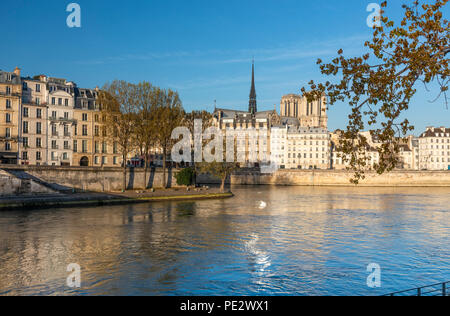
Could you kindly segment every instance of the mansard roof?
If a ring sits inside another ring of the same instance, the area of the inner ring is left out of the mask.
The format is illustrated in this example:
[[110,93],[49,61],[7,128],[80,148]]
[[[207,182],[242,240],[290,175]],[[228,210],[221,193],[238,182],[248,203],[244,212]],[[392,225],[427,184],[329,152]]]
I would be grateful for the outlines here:
[[441,128],[428,127],[426,131],[423,133],[422,133],[420,137],[442,137],[442,133],[444,136],[445,137],[450,137],[450,128],[440,127]]
[[[0,83],[6,84],[10,84],[17,85],[21,84],[21,80],[20,76],[18,76],[13,72],[7,72],[0,70]],[[10,76],[11,80],[8,80],[8,75]]]

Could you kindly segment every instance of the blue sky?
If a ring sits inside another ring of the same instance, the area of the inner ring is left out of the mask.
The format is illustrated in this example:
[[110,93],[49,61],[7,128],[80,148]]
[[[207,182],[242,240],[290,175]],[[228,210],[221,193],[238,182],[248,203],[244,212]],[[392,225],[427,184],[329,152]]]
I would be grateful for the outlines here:
[[[11,70],[19,65],[24,75],[45,74],[74,81],[80,86],[93,88],[115,79],[137,82],[145,80],[159,86],[178,90],[186,110],[201,109],[213,110],[215,99],[218,106],[242,109],[248,108],[252,55],[256,63],[256,84],[259,110],[278,108],[282,94],[295,93],[311,79],[323,80],[315,63],[318,57],[326,61],[333,58],[339,48],[343,48],[347,55],[362,54],[364,41],[370,38],[371,30],[366,24],[367,15],[366,6],[376,0],[347,0],[343,1],[325,0],[308,1],[300,0],[168,0],[161,1],[145,0],[118,1],[114,0],[49,0],[43,1],[3,0],[0,15],[0,24],[2,31],[2,48],[0,52],[0,69]],[[421,88],[406,116],[416,125],[416,135],[427,126],[450,126],[450,113],[442,102],[428,103],[435,97]],[[329,109],[329,129],[345,128],[347,119],[348,107],[341,103]],[[82,28],[68,28],[66,6],[73,1],[81,6]],[[402,11],[400,1],[392,0],[387,13],[398,18]]]

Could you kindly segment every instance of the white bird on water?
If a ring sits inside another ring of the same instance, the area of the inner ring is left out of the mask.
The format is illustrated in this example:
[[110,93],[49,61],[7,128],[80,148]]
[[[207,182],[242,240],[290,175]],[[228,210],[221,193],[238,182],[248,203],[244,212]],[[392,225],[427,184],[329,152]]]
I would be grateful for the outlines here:
[[266,208],[267,207],[267,203],[263,201],[261,201],[259,206],[259,210],[260,208],[261,210]]

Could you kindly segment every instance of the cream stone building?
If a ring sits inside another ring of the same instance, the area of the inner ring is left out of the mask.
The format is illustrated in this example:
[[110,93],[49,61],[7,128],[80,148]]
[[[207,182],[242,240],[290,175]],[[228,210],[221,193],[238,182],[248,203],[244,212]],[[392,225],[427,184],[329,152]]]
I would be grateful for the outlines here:
[[327,129],[328,120],[327,113],[327,98],[324,96],[319,100],[312,102],[308,102],[307,97],[294,94],[289,94],[282,97],[280,105],[280,113],[282,117],[291,117],[298,118],[300,123],[300,127],[319,127]]
[[[345,155],[340,149],[340,139],[342,131],[338,130],[333,133],[331,133],[330,138],[331,142],[330,143],[331,152],[330,157],[331,169],[342,170],[348,169],[350,165],[348,161],[350,159],[350,155]],[[375,165],[379,163],[380,156],[378,150],[381,144],[372,138],[371,133],[367,131],[360,134],[366,138],[368,145],[365,154],[368,159],[367,164],[367,170],[373,170]]]
[[48,165],[48,159],[47,145],[48,130],[47,119],[48,115],[47,108],[48,93],[47,86],[47,76],[37,76],[33,78],[22,78],[22,98],[23,102],[22,119],[22,129],[21,136],[23,145],[19,153],[19,164],[26,165]]
[[122,165],[122,159],[118,151],[117,144],[111,143],[108,138],[106,133],[106,129],[103,123],[104,121],[99,105],[97,102],[98,94],[98,89],[89,89],[75,88],[75,99],[74,118],[77,123],[75,127],[76,132],[73,138],[73,150],[72,165],[77,166],[110,167]]
[[440,127],[441,128],[431,127],[427,127],[426,131],[419,136],[419,166],[420,170],[450,170],[450,128]]
[[74,135],[77,131],[76,126],[78,122],[74,119],[75,87],[75,83],[68,82],[64,79],[49,78],[48,83],[48,141],[48,164],[55,166],[70,166],[72,162],[73,144],[73,139]]
[[0,163],[5,164],[17,164],[21,147],[21,142],[20,133],[21,129],[22,97],[22,87],[20,73],[20,69],[16,68],[13,72],[0,71]]
[[271,158],[280,169],[326,169],[330,168],[330,136],[326,129],[319,127],[304,127],[292,125],[280,125],[271,127]]

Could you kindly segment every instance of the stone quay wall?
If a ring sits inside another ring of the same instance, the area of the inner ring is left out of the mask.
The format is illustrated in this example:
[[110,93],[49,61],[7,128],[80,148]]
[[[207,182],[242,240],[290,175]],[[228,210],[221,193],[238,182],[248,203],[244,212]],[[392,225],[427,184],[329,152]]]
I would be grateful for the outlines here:
[[[261,174],[257,172],[241,172],[231,177],[231,183],[235,185],[275,185],[298,186],[354,186],[350,181],[353,175],[352,171],[324,170],[280,170],[272,174]],[[406,171],[394,171],[380,175],[374,172],[366,172],[366,179],[360,181],[359,186],[372,187],[450,187],[450,171]]]
[[[117,192],[122,190],[123,182],[123,168],[105,168],[83,167],[27,166],[11,166],[1,165],[0,168],[6,171],[19,172],[52,186],[56,185],[62,189],[73,189],[100,192]],[[126,181],[128,190],[140,190],[144,189],[144,170],[140,168],[127,169],[127,177]],[[148,169],[147,178],[148,187],[158,188],[163,187],[163,173],[161,169],[155,170]],[[172,187],[176,187],[176,180],[174,177],[178,170],[167,170],[166,175],[167,183]]]

